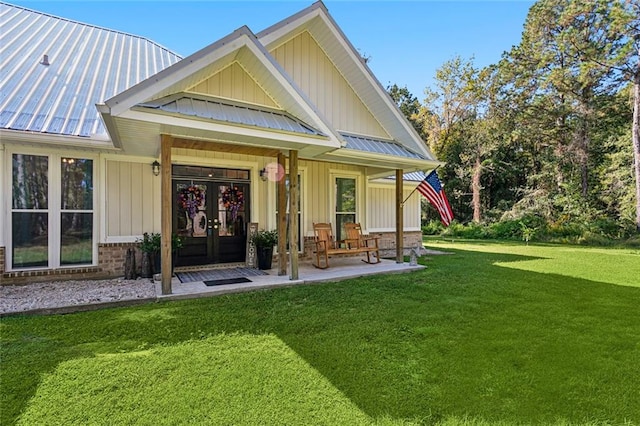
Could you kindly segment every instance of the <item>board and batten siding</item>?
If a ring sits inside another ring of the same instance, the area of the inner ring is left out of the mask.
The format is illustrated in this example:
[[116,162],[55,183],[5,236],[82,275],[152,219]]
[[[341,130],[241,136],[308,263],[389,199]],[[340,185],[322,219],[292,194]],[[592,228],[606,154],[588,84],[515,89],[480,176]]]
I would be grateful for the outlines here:
[[361,100],[309,32],[305,31],[269,52],[274,56],[274,57],[334,128],[343,131],[389,139],[391,138]]
[[[145,232],[160,232],[160,177],[152,176],[150,164],[153,159],[119,158],[106,158],[105,163],[105,206],[106,236],[108,241],[133,241]],[[358,190],[364,200],[358,213],[358,219],[369,232],[395,231],[395,189],[393,184],[367,183],[364,167],[343,164],[301,160],[299,164],[301,179],[301,206],[302,216],[301,229],[302,235],[313,236],[313,223],[324,222],[334,223],[335,213],[332,209],[334,195],[332,176],[339,175],[344,172],[345,176],[360,175]],[[172,153],[173,164],[190,164],[211,167],[248,169],[252,171],[251,195],[251,222],[258,222],[261,229],[276,229],[276,183],[258,179],[258,171],[277,159],[249,155],[173,148]],[[406,203],[404,209],[405,230],[420,230],[420,196],[415,192]],[[405,198],[411,193],[413,187],[405,185],[404,194]]]
[[188,91],[198,93],[238,100],[254,104],[262,105],[274,108],[279,108],[278,104],[274,101],[245,69],[236,61],[202,82],[189,89]]
[[[367,206],[368,231],[373,232],[388,232],[395,231],[395,187],[392,182],[391,184],[371,184],[368,189]],[[420,195],[415,191],[406,202],[403,209],[404,227],[405,231],[420,230]],[[414,188],[405,185],[403,189],[403,200],[409,196]]]
[[105,184],[106,230],[107,241],[127,240],[141,235],[145,232],[160,232],[160,177],[152,174],[150,165],[153,160],[142,160],[126,159],[120,160],[108,158],[106,162]]

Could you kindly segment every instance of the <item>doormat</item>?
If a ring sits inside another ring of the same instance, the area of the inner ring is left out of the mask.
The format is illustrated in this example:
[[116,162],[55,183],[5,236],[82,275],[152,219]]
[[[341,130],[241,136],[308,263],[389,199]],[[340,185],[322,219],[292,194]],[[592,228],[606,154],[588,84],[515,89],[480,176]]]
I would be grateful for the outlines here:
[[254,276],[267,275],[267,273],[261,270],[252,268],[242,267],[234,267],[236,268],[214,269],[198,271],[176,272],[175,274],[179,279],[181,283],[204,281],[211,281],[223,279],[229,279]]
[[251,282],[251,280],[245,277],[240,277],[236,278],[231,278],[214,280],[204,281],[205,286],[212,286],[230,284],[242,283]]

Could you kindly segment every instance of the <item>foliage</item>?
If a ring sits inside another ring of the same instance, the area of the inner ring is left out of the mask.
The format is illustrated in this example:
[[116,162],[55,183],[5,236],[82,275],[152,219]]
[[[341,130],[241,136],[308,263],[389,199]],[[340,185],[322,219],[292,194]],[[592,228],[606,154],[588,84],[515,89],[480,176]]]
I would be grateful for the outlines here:
[[145,253],[155,253],[160,251],[161,247],[161,235],[158,233],[149,233],[145,232],[142,239],[136,239],[136,243],[138,241],[140,250]]
[[267,248],[274,247],[278,242],[278,234],[277,230],[258,230],[255,234],[251,236],[250,241],[257,247],[263,248]]
[[[142,239],[137,239],[136,243],[137,241],[142,252],[152,253],[156,253],[160,252],[161,248],[161,233],[144,233]],[[172,251],[175,251],[183,247],[183,242],[182,238],[178,235],[174,233],[172,236]]]
[[[532,6],[524,24],[521,42],[506,52],[499,63],[478,69],[472,60],[457,56],[443,63],[436,73],[433,86],[425,89],[425,98],[419,106],[412,94],[396,85],[389,85],[388,91],[406,117],[420,128],[431,149],[445,165],[440,173],[456,218],[460,223],[520,220],[523,216],[541,216],[549,226],[551,235],[569,233],[574,237],[584,236],[590,226],[580,223],[604,217],[622,223],[627,235],[629,220],[640,230],[640,113],[640,2],[601,0],[540,0]],[[422,220],[437,218],[437,212],[424,203]],[[459,229],[448,233],[478,233],[479,230]],[[571,226],[554,225],[568,217]]]
[[640,424],[637,361],[640,349],[636,343],[640,313],[638,309],[638,251],[542,245],[448,242],[433,240],[427,246],[453,254],[428,258],[428,268],[416,273],[353,279],[342,282],[310,285],[56,316],[3,318],[0,338],[1,424],[50,424],[365,424],[378,425],[437,424],[564,424]]

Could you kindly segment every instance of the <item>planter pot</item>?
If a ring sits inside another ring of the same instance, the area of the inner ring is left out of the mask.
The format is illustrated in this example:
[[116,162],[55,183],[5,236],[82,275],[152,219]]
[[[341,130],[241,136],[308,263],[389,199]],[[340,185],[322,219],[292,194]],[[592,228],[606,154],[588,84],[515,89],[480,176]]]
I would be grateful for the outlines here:
[[159,251],[153,253],[153,274],[157,274],[161,272],[161,256]]
[[153,270],[152,259],[151,253],[147,252],[143,252],[142,254],[141,265],[141,277],[144,278],[152,278],[153,274]]
[[258,263],[258,268],[262,270],[266,270],[271,269],[272,265],[273,251],[273,247],[256,247],[256,251]]
[[[161,267],[162,265],[161,256],[160,252],[155,252],[153,255],[153,275],[161,273]],[[172,261],[171,266],[172,276],[174,270],[177,259],[177,251],[173,251],[172,254]]]

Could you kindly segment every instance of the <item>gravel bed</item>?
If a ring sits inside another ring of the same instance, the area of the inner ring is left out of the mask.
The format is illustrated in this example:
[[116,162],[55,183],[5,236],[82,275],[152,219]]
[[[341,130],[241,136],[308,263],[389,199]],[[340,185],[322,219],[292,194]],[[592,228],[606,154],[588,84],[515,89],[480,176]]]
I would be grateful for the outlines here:
[[29,311],[31,310],[63,307],[121,301],[154,298],[156,294],[155,286],[152,280],[148,279],[127,280],[121,279],[111,279],[109,280],[91,280],[61,281],[11,286],[0,286],[0,314]]

